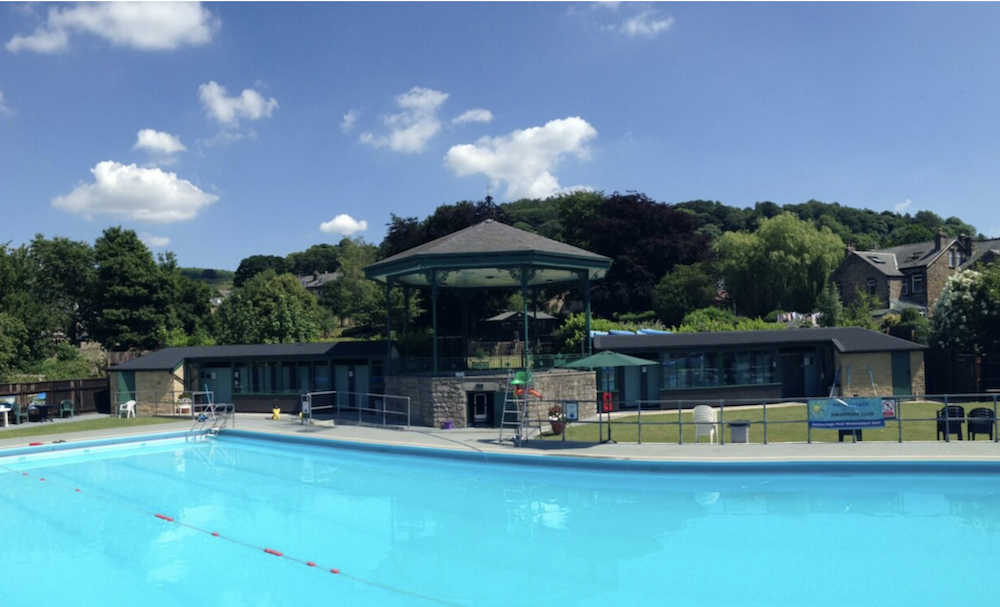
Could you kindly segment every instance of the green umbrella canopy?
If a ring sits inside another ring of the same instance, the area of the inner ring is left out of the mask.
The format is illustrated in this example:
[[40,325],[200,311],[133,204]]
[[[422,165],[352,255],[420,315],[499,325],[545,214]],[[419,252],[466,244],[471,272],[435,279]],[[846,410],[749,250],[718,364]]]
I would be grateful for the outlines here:
[[654,365],[659,364],[658,361],[648,360],[611,351],[604,351],[573,362],[561,366],[564,368],[588,368],[590,369],[612,367],[634,367]]

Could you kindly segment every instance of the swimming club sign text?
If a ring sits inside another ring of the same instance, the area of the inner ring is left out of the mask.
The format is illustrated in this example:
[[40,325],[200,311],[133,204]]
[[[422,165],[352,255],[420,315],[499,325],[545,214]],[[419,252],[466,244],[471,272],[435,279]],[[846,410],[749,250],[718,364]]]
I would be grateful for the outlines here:
[[853,429],[886,427],[883,412],[883,398],[845,398],[811,399],[808,403],[809,428],[840,429]]

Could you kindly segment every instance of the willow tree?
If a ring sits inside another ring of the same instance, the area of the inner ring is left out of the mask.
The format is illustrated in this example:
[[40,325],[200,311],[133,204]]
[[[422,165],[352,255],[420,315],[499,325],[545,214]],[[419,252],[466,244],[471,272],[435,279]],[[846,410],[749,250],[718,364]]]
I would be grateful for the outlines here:
[[740,313],[749,316],[761,316],[775,309],[807,312],[812,311],[831,274],[842,261],[845,251],[844,242],[827,227],[817,228],[812,222],[801,220],[791,213],[786,212],[762,221],[755,232],[728,232],[722,235],[715,244],[719,269],[727,292]]

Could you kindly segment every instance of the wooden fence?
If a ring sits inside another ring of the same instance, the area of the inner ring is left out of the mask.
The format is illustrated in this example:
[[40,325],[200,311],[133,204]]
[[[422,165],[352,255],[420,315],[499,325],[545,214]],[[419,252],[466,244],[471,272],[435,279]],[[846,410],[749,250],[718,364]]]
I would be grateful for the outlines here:
[[35,394],[46,393],[46,403],[58,403],[64,400],[72,400],[75,404],[77,413],[90,413],[95,412],[110,413],[110,392],[108,379],[104,378],[30,382],[7,384],[0,384],[0,396],[17,396],[19,403],[23,406],[27,406]]

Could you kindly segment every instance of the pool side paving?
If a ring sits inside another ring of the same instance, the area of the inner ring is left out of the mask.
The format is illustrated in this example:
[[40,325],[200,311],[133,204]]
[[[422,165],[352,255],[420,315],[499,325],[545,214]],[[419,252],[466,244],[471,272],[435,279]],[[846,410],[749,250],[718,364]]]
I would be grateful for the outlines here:
[[[272,420],[262,415],[239,414],[234,427],[240,430],[298,437],[376,444],[530,456],[552,456],[643,461],[705,462],[830,461],[864,460],[869,461],[1000,461],[1000,444],[985,440],[976,441],[823,443],[739,444],[653,444],[613,443],[599,444],[533,440],[518,449],[509,443],[497,444],[497,429],[462,429],[444,430],[412,427],[410,431],[346,425],[302,425],[295,419]],[[7,439],[0,432],[0,456],[6,448],[25,447],[30,443],[73,442],[116,437],[148,435],[190,430],[193,424],[189,419],[176,422],[124,429],[95,430]]]

